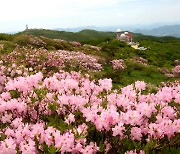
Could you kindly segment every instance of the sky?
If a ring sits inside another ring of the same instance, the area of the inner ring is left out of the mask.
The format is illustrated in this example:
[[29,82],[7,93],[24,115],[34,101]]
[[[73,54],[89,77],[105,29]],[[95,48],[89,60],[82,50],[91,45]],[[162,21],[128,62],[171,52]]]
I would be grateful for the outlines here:
[[27,25],[31,28],[43,28],[47,29],[64,28],[68,28],[86,26],[106,26],[129,25],[143,25],[157,23],[161,22],[172,23],[180,23],[180,0],[0,0],[0,32],[8,32],[21,31],[25,29],[25,25]]

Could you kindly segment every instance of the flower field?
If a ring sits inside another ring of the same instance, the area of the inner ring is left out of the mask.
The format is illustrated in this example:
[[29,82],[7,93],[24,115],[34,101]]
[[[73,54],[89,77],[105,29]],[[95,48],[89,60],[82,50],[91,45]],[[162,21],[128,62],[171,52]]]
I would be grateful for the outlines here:
[[[1,55],[0,68],[0,154],[35,154],[42,153],[46,154],[65,153],[71,153],[76,154],[81,153],[85,154],[106,153],[114,154],[117,153],[133,154],[170,153],[178,153],[180,142],[180,82],[171,82],[158,87],[156,91],[150,92],[147,84],[143,81],[137,81],[127,86],[120,88],[114,88],[111,78],[105,78],[96,80],[92,79],[88,71],[97,72],[102,70],[103,66],[99,62],[97,57],[88,55],[81,52],[69,51],[65,50],[49,51],[42,48],[36,49],[22,48],[24,49],[17,48],[12,52],[7,54]],[[112,61],[112,65],[113,69],[125,69],[124,61],[120,59]],[[79,71],[67,71],[66,67],[87,70],[86,74]],[[178,77],[179,66],[173,70]]]

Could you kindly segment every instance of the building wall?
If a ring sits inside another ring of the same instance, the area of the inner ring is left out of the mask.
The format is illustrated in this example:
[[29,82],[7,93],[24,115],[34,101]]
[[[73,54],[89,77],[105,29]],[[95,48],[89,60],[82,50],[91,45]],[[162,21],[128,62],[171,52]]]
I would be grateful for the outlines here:
[[[123,41],[128,42],[132,42],[132,34],[131,33],[125,34],[123,33],[125,32],[118,32],[117,35],[117,39]],[[125,36],[126,37],[121,37],[121,34],[124,34]]]

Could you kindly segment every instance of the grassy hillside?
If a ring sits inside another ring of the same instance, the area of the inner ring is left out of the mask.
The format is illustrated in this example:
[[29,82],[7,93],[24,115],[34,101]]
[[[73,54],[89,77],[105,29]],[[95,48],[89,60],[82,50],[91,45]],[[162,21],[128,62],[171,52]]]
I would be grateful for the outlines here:
[[[88,29],[80,31],[81,32],[69,32],[52,30],[44,29],[31,29],[24,31],[17,34],[24,34],[36,36],[43,36],[48,38],[57,39],[62,39],[68,41],[75,41],[86,42],[90,42],[93,40],[97,40],[112,39],[116,38],[116,33],[114,32],[106,32],[91,30]],[[153,36],[143,35],[139,33],[134,33],[133,36],[133,40],[136,41],[146,40],[159,41],[171,41],[178,40],[178,38],[168,36],[162,37],[157,37]]]
[[[164,75],[158,70],[165,70],[171,72],[171,69],[174,68],[174,61],[176,60],[180,60],[180,40],[172,41],[165,41],[161,42],[157,41],[154,41],[150,39],[151,40],[141,40],[140,43],[142,46],[147,47],[150,49],[145,51],[136,50],[125,44],[125,43],[114,40],[112,40],[108,42],[103,42],[98,45],[102,47],[102,51],[107,54],[109,55],[107,56],[109,60],[110,61],[114,59],[122,59],[124,60],[127,67],[124,71],[120,71],[112,70],[112,68],[110,64],[105,65],[105,70],[103,75],[108,78],[110,77],[113,79],[114,83],[123,85],[130,84],[136,81],[137,80],[143,80],[149,83],[152,83],[158,85],[160,82],[165,81],[171,80]],[[144,65],[136,62],[132,59],[136,59],[138,57],[144,58],[148,62],[147,65]]]
[[68,41],[78,41],[91,40],[95,39],[110,38],[114,38],[116,37],[116,33],[110,32],[100,32],[92,30],[83,30],[79,32],[75,33],[71,32],[57,31],[53,30],[37,29],[29,29],[31,30],[27,30],[20,33],[18,34],[28,34],[36,36],[42,36],[55,39],[62,39]]
[[[18,34],[12,35],[4,34],[0,34],[0,46],[4,46],[0,50],[1,55],[3,54],[7,54],[14,50],[17,46],[22,47],[24,46],[28,48],[44,48],[48,51],[66,50],[71,51],[79,51],[89,55],[98,56],[100,59],[99,63],[101,63],[103,67],[102,71],[90,73],[93,78],[112,78],[113,82],[115,86],[122,86],[130,84],[138,80],[143,80],[148,83],[151,83],[157,85],[161,82],[171,81],[177,78],[167,78],[160,70],[166,70],[166,72],[170,72],[174,67],[174,60],[180,60],[180,39],[172,37],[160,37],[146,36],[139,34],[134,34],[134,40],[139,41],[140,45],[150,49],[145,51],[135,50],[125,43],[114,39],[116,34],[109,32],[100,32],[89,30],[84,30],[80,32],[76,33],[54,31],[48,30],[29,30]],[[126,69],[122,71],[112,69],[111,61],[117,59],[122,59],[126,65]],[[83,44],[80,46],[75,46],[71,43],[67,41],[63,41],[51,39],[49,37],[56,38],[79,41]],[[147,65],[140,64],[134,60],[140,57],[147,60]],[[86,44],[95,45],[100,47],[100,51],[95,50],[87,46],[83,46],[86,42]],[[79,68],[70,68],[66,68],[67,72],[75,69],[77,72]]]
[[3,45],[3,49],[1,49],[1,54],[4,53],[8,53],[15,49],[17,46],[22,47],[27,47],[40,48],[42,47],[49,50],[56,50],[61,49],[72,50],[73,45],[68,42],[62,41],[60,41],[56,40],[45,37],[37,37],[32,35],[28,35],[20,33],[21,34],[10,35],[12,34],[0,34],[0,44]]

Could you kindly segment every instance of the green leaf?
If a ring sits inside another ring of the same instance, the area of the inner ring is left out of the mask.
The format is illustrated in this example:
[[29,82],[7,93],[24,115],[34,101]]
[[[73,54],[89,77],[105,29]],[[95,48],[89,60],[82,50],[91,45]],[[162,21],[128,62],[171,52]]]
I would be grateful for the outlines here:
[[57,105],[53,103],[49,103],[48,106],[49,109],[54,112],[56,111]]
[[0,134],[0,141],[4,141],[6,139],[6,135],[4,134]]
[[19,92],[16,90],[11,90],[9,91],[11,95],[12,100],[14,98],[19,98],[20,96],[20,92]]
[[55,145],[51,145],[48,149],[48,152],[51,154],[56,154],[57,150],[54,146]]

